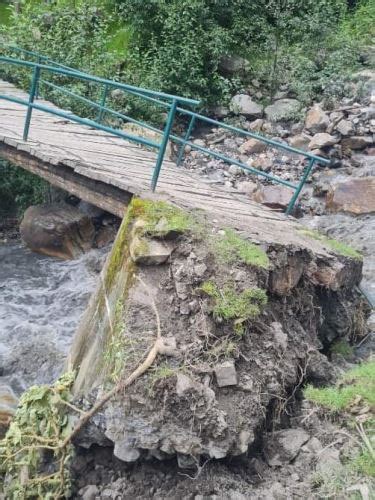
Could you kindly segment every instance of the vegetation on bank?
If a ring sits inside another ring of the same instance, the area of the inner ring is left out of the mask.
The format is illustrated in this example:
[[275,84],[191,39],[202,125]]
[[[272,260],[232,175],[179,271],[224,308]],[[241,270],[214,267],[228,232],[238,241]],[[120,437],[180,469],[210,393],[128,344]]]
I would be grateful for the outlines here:
[[[373,0],[310,0],[302,2],[295,0],[260,0],[253,2],[242,0],[216,2],[203,0],[154,0],[147,2],[140,0],[56,0],[52,2],[25,0],[18,9],[14,8],[9,23],[2,26],[0,34],[7,42],[48,55],[53,59],[98,75],[126,81],[130,83],[202,99],[206,107],[226,101],[236,92],[245,90],[254,78],[259,80],[266,100],[270,98],[282,84],[288,83],[292,91],[303,101],[310,101],[318,96],[330,99],[350,94],[351,86],[347,85],[349,74],[363,62],[363,47],[371,45],[375,30],[375,6]],[[77,82],[74,89],[84,94],[96,94],[94,90]],[[130,107],[132,102],[120,102],[120,106]],[[67,108],[71,98],[65,97]]]
[[49,191],[49,184],[36,176],[22,169],[0,159],[0,214],[5,213],[16,215],[22,215],[25,210],[31,205],[41,203],[45,201]]
[[319,388],[308,385],[304,391],[304,396],[309,400],[326,411],[345,425],[355,446],[351,448],[352,453],[345,457],[343,465],[335,469],[329,468],[325,471],[317,472],[314,478],[314,484],[321,496],[327,498],[342,494],[348,486],[365,478],[370,487],[375,487],[375,434],[374,430],[375,418],[375,360],[369,360],[344,373],[334,386]]

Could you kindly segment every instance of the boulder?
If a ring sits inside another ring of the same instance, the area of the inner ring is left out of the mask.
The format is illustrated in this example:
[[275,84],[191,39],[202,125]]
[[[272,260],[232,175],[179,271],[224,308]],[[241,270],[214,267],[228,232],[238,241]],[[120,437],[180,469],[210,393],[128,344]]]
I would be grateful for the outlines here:
[[18,404],[18,400],[13,391],[8,385],[0,385],[0,439],[4,437],[7,430],[12,419],[14,415]]
[[281,209],[285,209],[289,203],[293,193],[291,189],[285,186],[279,185],[262,185],[254,194],[252,197],[254,201],[263,204],[272,208]]
[[20,226],[21,237],[25,243],[32,251],[63,259],[74,259],[91,249],[93,244],[95,234],[95,230],[91,219],[75,207],[62,203],[55,204],[30,206],[26,211]]
[[323,149],[332,146],[338,142],[337,138],[327,133],[316,133],[312,138],[308,146],[309,150],[314,150]]
[[290,146],[295,148],[298,149],[306,151],[308,150],[308,146],[311,140],[311,136],[310,136],[306,134],[302,133],[297,135],[290,138],[289,142]]
[[373,145],[374,143],[373,138],[370,136],[354,136],[347,138],[342,141],[342,145],[344,149],[352,149],[357,150],[364,149]]
[[350,136],[354,131],[353,123],[349,120],[340,120],[336,126],[336,130],[343,136]]
[[245,94],[236,94],[232,99],[230,104],[230,108],[234,113],[243,115],[247,117],[252,119],[261,118],[263,114],[263,106],[258,104],[251,99],[251,97]]
[[294,99],[285,98],[274,102],[273,104],[266,107],[265,112],[267,119],[274,122],[293,119],[298,113],[302,109],[302,104],[298,100]]
[[240,152],[243,154],[257,154],[262,152],[266,150],[268,146],[267,145],[267,144],[263,142],[253,138],[252,138],[243,143],[240,147]]
[[365,177],[363,178],[353,178],[334,184],[331,189],[327,194],[326,205],[328,209],[334,212],[344,212],[356,215],[370,214],[375,212],[375,177]]
[[249,65],[248,61],[240,56],[234,55],[229,56],[223,56],[219,63],[219,69],[225,73],[230,74],[235,74],[246,69]]
[[264,450],[267,463],[272,467],[281,466],[290,462],[296,458],[301,448],[310,438],[309,434],[303,428],[298,428],[294,429],[288,429],[275,432],[266,440]]
[[320,105],[316,104],[309,110],[306,116],[305,123],[305,127],[309,132],[313,133],[324,132],[328,126],[330,121],[328,116],[323,110]]

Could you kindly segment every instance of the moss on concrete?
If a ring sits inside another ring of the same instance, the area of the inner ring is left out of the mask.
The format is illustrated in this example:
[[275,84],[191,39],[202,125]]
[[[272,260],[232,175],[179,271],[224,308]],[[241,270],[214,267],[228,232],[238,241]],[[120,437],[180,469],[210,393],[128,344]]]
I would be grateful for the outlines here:
[[337,240],[328,237],[316,231],[310,229],[304,228],[300,228],[299,232],[306,236],[314,239],[320,241],[327,246],[334,252],[343,256],[351,258],[358,260],[363,260],[363,256],[358,251],[346,244]]

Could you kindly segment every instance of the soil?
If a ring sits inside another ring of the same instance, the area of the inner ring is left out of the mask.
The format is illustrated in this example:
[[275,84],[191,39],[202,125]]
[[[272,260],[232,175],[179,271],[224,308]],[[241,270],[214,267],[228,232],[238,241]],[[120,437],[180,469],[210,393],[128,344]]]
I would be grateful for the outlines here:
[[[177,499],[281,499],[305,497],[314,498],[313,479],[315,464],[322,460],[319,454],[325,447],[341,449],[348,438],[337,439],[338,428],[319,418],[315,410],[302,401],[301,387],[308,382],[320,385],[332,381],[338,368],[320,350],[328,348],[337,337],[361,340],[367,332],[362,322],[349,322],[354,328],[339,328],[342,307],[351,319],[358,305],[366,318],[368,311],[360,294],[348,291],[360,276],[355,271],[342,291],[323,290],[310,281],[307,271],[313,257],[307,253],[268,248],[267,253],[272,260],[273,272],[243,264],[238,258],[230,265],[218,261],[206,240],[185,235],[177,239],[169,265],[141,267],[141,275],[147,286],[133,285],[123,317],[128,341],[125,375],[131,372],[155,337],[155,316],[150,305],[154,299],[160,315],[162,335],[177,347],[177,356],[165,358],[116,400],[85,429],[76,442],[78,454],[74,464],[75,490],[72,498]],[[215,282],[221,291],[230,283],[238,294],[250,287],[268,288],[269,302],[258,317],[244,323],[244,330],[238,334],[233,333],[233,322],[214,320],[212,299],[200,291],[204,282]],[[287,452],[276,466],[272,456],[280,444],[272,440],[289,428],[304,437],[295,450]],[[216,369],[227,361],[235,363],[237,381],[233,385],[219,387]],[[299,277],[290,291],[290,277],[276,271],[289,261]],[[320,321],[323,307],[328,321]],[[334,457],[339,464],[338,451]]]

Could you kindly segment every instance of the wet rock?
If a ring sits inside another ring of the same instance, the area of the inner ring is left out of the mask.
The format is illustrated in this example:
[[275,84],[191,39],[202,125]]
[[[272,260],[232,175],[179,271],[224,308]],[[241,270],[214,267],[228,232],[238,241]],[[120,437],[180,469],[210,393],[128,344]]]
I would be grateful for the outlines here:
[[262,185],[253,195],[253,200],[257,202],[276,209],[285,209],[288,205],[293,194],[292,190],[285,186],[279,185]]
[[353,178],[334,184],[331,190],[327,195],[327,199],[326,203],[327,207],[330,211],[351,213],[357,215],[370,214],[375,212],[375,177],[367,177],[363,178]]
[[228,361],[216,366],[214,370],[216,377],[217,383],[219,387],[223,387],[237,385],[237,375],[235,366],[234,361]]
[[360,150],[372,146],[374,143],[373,138],[370,136],[354,136],[347,138],[342,141],[342,146],[346,149]]
[[4,437],[7,430],[12,419],[14,415],[18,404],[18,400],[12,389],[6,385],[0,385],[0,438]]
[[311,136],[302,133],[297,135],[290,138],[289,143],[292,147],[303,150],[308,150],[308,146],[311,140]]
[[105,247],[114,241],[116,237],[117,232],[117,228],[113,226],[102,226],[104,227],[100,227],[95,236],[95,245],[97,248],[101,248]]
[[230,107],[233,112],[237,114],[240,114],[252,119],[261,118],[263,114],[263,106],[258,104],[251,99],[251,97],[245,94],[238,94],[233,97],[230,104]]
[[272,122],[276,122],[280,121],[287,120],[294,118],[302,108],[302,104],[298,100],[285,98],[274,102],[273,104],[266,107],[265,112],[267,119]]
[[324,132],[327,128],[330,122],[328,115],[324,112],[320,105],[316,104],[309,110],[306,116],[305,123],[305,128],[309,131],[314,134],[321,132]]
[[338,142],[337,138],[327,133],[318,133],[313,136],[308,146],[309,150],[313,150],[326,148],[332,146]]
[[91,218],[99,218],[105,214],[103,210],[88,202],[81,200],[77,206],[78,209],[84,214]]
[[253,138],[252,138],[243,143],[240,147],[240,152],[243,154],[253,154],[260,153],[266,150],[267,148],[267,144],[263,142]]
[[294,429],[289,429],[278,431],[266,439],[264,450],[267,463],[272,467],[281,466],[290,462],[295,459],[303,445],[309,440],[310,436],[303,428],[296,428]]
[[76,208],[63,203],[59,203],[48,205],[38,205],[29,207],[26,211],[20,227],[21,236],[26,245],[33,251],[44,254],[63,259],[73,259],[92,248],[95,234],[95,230],[91,219],[85,215]]
[[167,262],[172,252],[174,247],[171,243],[150,239],[144,237],[134,236],[130,245],[130,254],[133,261],[137,264],[148,266],[159,265]]

